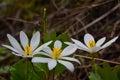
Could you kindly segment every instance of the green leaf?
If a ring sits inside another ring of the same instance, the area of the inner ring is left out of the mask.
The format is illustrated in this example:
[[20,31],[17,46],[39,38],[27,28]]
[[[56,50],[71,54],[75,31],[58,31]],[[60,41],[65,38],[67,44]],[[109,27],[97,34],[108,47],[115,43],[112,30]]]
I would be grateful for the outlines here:
[[118,66],[115,66],[113,71],[114,73],[114,75],[115,73],[118,78],[118,80],[120,80],[120,66],[116,65]]
[[119,80],[118,77],[117,77],[115,72],[113,72],[112,68],[108,63],[104,63],[103,66],[104,67],[96,66],[97,68],[97,72],[99,76],[100,76],[102,80]]
[[90,73],[89,79],[92,80],[100,80],[95,73],[91,72]]
[[62,33],[64,34],[60,34],[56,39],[62,41],[62,42],[69,41],[71,40],[69,36],[67,35],[69,34]]
[[45,75],[48,75],[49,73],[48,65],[47,64],[39,63],[35,63],[34,66],[36,66],[37,69],[44,72]]
[[65,42],[69,42],[71,40],[69,36],[67,34],[63,33],[64,34],[60,34],[56,39],[57,40],[59,40],[63,42],[62,48],[64,49],[66,46],[67,45],[63,43]]
[[[39,71],[35,69],[37,68],[33,68],[32,64],[31,64],[29,60],[28,63],[27,63],[27,61],[20,60],[20,61],[13,65],[13,67],[11,67],[10,72],[11,76],[11,80],[26,80],[26,74],[27,76],[26,71],[28,68],[28,80],[44,80],[43,76],[44,78],[44,76],[42,71]],[[28,64],[28,67],[26,67],[26,63],[27,65]]]
[[[39,63],[35,63],[34,66],[36,66],[37,69],[44,72],[47,76],[48,75],[50,74],[50,70],[48,68],[48,64]],[[55,68],[55,74],[59,74],[66,70],[66,68],[61,64],[57,63],[57,66]]]
[[58,74],[59,74],[66,70],[66,67],[65,67],[61,64],[58,63],[55,69],[55,73]]
[[44,42],[47,42],[51,40],[55,40],[56,38],[56,33],[57,32],[53,31],[50,33],[46,33],[43,38]]
[[57,36],[56,37],[56,32],[54,31],[50,32],[52,33],[47,33],[45,34],[43,39],[45,43],[46,42],[47,42],[51,40],[56,41],[54,40],[59,40],[63,42],[68,41],[70,41],[70,37],[66,34],[64,33]]

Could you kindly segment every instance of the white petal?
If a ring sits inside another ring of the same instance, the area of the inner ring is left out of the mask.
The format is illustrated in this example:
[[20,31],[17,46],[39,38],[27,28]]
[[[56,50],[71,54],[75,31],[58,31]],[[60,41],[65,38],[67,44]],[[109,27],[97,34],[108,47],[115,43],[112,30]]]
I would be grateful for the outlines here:
[[78,49],[89,52],[89,48],[84,48],[77,45],[76,45]]
[[14,52],[12,52],[14,55],[23,57],[23,55],[22,54],[18,54]]
[[48,63],[48,61],[52,60],[49,58],[38,57],[34,57],[33,59],[32,57],[32,62],[35,63]]
[[85,34],[84,38],[84,42],[87,46],[90,40],[91,40],[95,41],[93,36],[91,34],[87,33],[88,34]]
[[23,52],[21,51],[23,51],[19,44],[17,40],[9,34],[7,34],[7,36],[12,46],[19,51]]
[[48,66],[49,70],[53,70],[51,69],[55,68],[56,64],[57,66],[57,61],[55,60],[51,60],[48,62]]
[[62,42],[58,40],[56,40],[54,44],[54,48],[55,47],[61,48],[62,46]]
[[43,51],[49,54],[53,53],[52,52],[51,48],[50,47],[46,47],[42,49]]
[[97,52],[102,49],[102,48],[98,46],[99,47],[95,47],[91,48],[91,53],[96,52]]
[[38,52],[46,47],[52,43],[52,41],[48,41],[50,42],[45,43],[39,47],[34,51],[35,53]]
[[102,37],[104,38],[99,39],[96,44],[96,46],[100,46],[105,42],[106,38],[107,37]]
[[20,41],[24,49],[25,49],[25,48],[28,44],[28,38],[26,34],[22,31],[20,33]]
[[117,40],[118,38],[118,36],[114,38],[109,41],[102,46],[102,48],[106,48],[107,47]]
[[21,56],[25,58],[27,57],[28,58],[32,58],[33,56],[34,55],[30,55],[26,56]]
[[78,45],[68,42],[63,42],[66,44],[70,46],[72,46],[76,47],[77,50],[78,46]]
[[70,61],[74,61],[80,64],[80,61],[74,58],[68,57],[63,57],[59,58],[62,59]]
[[75,39],[72,39],[73,42],[79,47],[84,49],[88,49],[83,43]]
[[73,43],[69,42],[63,42],[68,45],[73,45]]
[[62,51],[61,56],[67,56],[73,54],[75,52],[77,48],[75,46],[69,45],[71,46],[68,46]]
[[33,50],[39,45],[40,39],[40,33],[37,31],[32,37],[30,43],[30,47],[31,45]]
[[33,55],[38,54],[40,54],[45,56],[52,57],[50,55],[44,52],[40,52],[34,53],[33,51]]
[[69,42],[63,42],[66,44],[70,46],[70,45],[73,46],[77,48],[76,44]]
[[69,71],[73,72],[74,71],[74,67],[72,63],[70,62],[59,60],[58,61],[58,62],[65,66]]
[[21,52],[10,46],[6,45],[2,45],[2,46],[7,48],[15,52],[16,53],[23,54]]

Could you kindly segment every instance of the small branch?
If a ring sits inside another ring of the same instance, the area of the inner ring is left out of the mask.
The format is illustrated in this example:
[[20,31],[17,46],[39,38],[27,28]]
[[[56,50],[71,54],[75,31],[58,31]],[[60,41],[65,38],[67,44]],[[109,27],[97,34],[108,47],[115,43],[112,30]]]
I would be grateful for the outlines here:
[[39,22],[39,21],[34,22],[32,21],[28,21],[21,19],[14,18],[8,17],[7,20],[12,20],[20,22],[32,24],[36,25],[40,25]]
[[111,33],[111,37],[114,37],[116,31],[118,26],[119,26],[120,22],[120,20],[118,20],[114,25],[113,29]]
[[52,5],[54,6],[57,11],[58,9],[58,7],[56,3],[55,4],[55,0],[51,0]]
[[[76,20],[81,23],[81,24],[83,27],[84,29],[85,25],[82,21],[82,20],[76,17]],[[86,34],[88,32],[86,28],[84,30]]]
[[[119,62],[115,62],[111,61],[98,58],[94,58],[94,60],[106,62],[114,64],[120,65],[120,63]],[[81,55],[74,55],[82,58],[91,59],[93,58],[91,57]]]
[[9,29],[13,35],[14,30],[13,26],[3,18],[0,17],[1,19]]
[[11,3],[5,2],[0,2],[0,7],[5,7]]
[[[20,16],[22,12],[22,9],[18,10],[15,16],[15,17],[17,20]],[[14,20],[12,24],[14,26],[16,22],[16,20]]]

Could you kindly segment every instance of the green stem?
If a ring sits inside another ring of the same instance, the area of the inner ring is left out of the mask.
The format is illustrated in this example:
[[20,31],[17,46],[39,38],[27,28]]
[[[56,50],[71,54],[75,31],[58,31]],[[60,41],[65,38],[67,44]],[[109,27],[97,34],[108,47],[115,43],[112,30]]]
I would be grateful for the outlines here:
[[92,63],[94,66],[95,62],[94,55],[92,55]]
[[55,76],[55,69],[53,69],[53,76],[52,74],[53,79],[51,80],[54,80]]
[[44,8],[43,19],[44,23],[43,21],[44,33],[44,35],[47,31],[46,30],[46,23],[47,25],[46,21],[47,23],[46,16],[46,8]]
[[97,73],[97,69],[94,57],[94,54],[96,53],[92,53],[91,57],[92,55],[92,64],[94,68],[93,69],[95,70],[92,70],[96,73]]
[[49,80],[54,80],[55,76],[55,67],[51,72],[49,78]]
[[45,73],[45,80],[49,80],[49,76]]
[[35,69],[33,64],[30,62],[32,66],[33,70],[33,71],[38,78],[40,79],[40,78]]
[[26,57],[26,80],[28,80],[28,59]]

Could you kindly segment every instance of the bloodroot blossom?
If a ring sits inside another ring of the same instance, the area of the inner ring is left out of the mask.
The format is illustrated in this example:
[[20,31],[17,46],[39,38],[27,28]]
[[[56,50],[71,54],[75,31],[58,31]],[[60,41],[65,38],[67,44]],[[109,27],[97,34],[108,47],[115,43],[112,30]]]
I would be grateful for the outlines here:
[[13,51],[12,53],[17,56],[26,57],[33,57],[33,55],[41,50],[45,47],[49,45],[52,41],[50,41],[44,44],[39,47],[38,46],[40,42],[40,33],[38,31],[35,33],[33,35],[30,41],[30,43],[27,36],[22,30],[20,33],[20,42],[22,46],[22,48],[16,39],[12,36],[9,34],[7,34],[8,40],[9,38],[10,43],[12,46],[2,44],[4,45],[1,45]]
[[80,63],[79,60],[78,60],[74,58],[69,56],[69,55],[73,54],[76,50],[76,47],[72,45],[67,46],[67,47],[62,50],[62,42],[58,40],[57,39],[54,43],[54,49],[53,47],[52,51],[50,47],[46,47],[46,48],[42,50],[45,52],[41,52],[38,54],[41,54],[47,57],[33,57],[32,60],[33,63],[48,63],[48,67],[50,71],[51,70],[55,68],[58,62],[59,63],[63,65],[69,70],[72,72],[74,71],[74,67],[72,63],[68,61],[74,61],[78,63]]
[[[89,33],[85,34],[84,39],[85,46],[81,41],[75,40],[77,39],[72,39],[73,43],[74,42],[78,49],[86,51],[90,53],[93,53],[98,52],[98,51],[107,47],[117,40],[118,38],[118,36],[112,39],[104,44],[103,45],[104,41],[105,43],[106,37],[104,37],[100,39],[96,42],[95,41],[94,37],[90,34]],[[69,44],[70,44],[70,43],[69,42]]]

